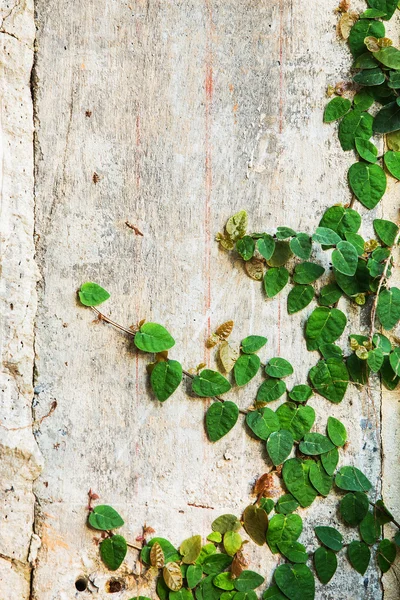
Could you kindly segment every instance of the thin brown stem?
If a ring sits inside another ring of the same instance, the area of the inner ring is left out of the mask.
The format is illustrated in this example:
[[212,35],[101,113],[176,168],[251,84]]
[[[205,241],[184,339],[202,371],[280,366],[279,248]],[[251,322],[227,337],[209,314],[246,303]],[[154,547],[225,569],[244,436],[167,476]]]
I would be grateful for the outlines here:
[[138,550],[140,553],[142,549],[142,547],[138,546],[127,541],[126,543],[128,547]]
[[117,323],[102,313],[96,308],[95,307],[91,307],[93,311],[97,314],[99,321],[104,321],[110,324],[116,328],[134,337],[137,333]]

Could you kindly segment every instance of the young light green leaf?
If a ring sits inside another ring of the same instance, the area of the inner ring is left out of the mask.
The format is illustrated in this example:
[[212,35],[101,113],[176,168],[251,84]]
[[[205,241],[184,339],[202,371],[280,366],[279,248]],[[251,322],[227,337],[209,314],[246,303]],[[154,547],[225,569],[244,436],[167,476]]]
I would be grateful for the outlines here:
[[340,489],[348,491],[359,491],[366,492],[370,490],[372,486],[371,482],[368,479],[358,468],[350,466],[344,466],[338,472],[335,479],[335,483]]
[[390,221],[381,219],[375,219],[373,222],[374,229],[377,235],[382,242],[387,246],[391,247],[394,243],[399,230],[398,226],[394,223]]
[[335,249],[332,254],[332,263],[336,269],[339,272],[349,276],[353,276],[357,270],[358,262],[358,255],[356,250],[350,242],[346,241],[340,241],[337,245]]
[[127,551],[127,545],[126,541],[124,537],[120,535],[112,535],[114,536],[104,539],[100,544],[100,553],[101,557],[107,568],[113,571],[117,570],[121,565],[126,555]]
[[335,341],[340,337],[344,330],[347,322],[347,318],[343,312],[336,308],[318,307],[311,313],[307,322],[305,334],[307,343],[307,350],[316,350],[322,343],[331,343]]
[[310,406],[297,405],[291,402],[286,402],[277,408],[276,414],[277,414],[282,428],[291,432],[296,441],[300,441],[303,437],[311,428],[315,420],[315,410]]
[[146,322],[140,327],[139,331],[135,334],[134,341],[137,348],[142,351],[152,353],[159,353],[170,349],[175,345],[175,341],[166,329],[159,324]]
[[387,186],[385,171],[379,165],[375,164],[369,164],[362,162],[356,162],[350,168],[348,174],[349,183],[353,192],[359,201],[368,209],[373,209],[378,203],[384,194]]
[[295,267],[293,279],[295,283],[302,284],[308,284],[313,282],[317,280],[326,270],[320,265],[310,262],[304,262],[299,264]]
[[397,376],[400,376],[400,347],[397,347],[390,353],[389,358],[390,364],[394,372]]
[[275,357],[270,359],[265,369],[266,374],[274,378],[283,378],[292,374],[293,374],[293,368],[291,364],[286,360],[279,357]]
[[312,384],[318,393],[332,402],[337,403],[341,402],[346,392],[349,381],[349,375],[346,366],[342,361],[335,358],[328,358],[330,359],[320,361],[310,370],[309,375]]
[[347,440],[347,432],[345,427],[339,420],[335,418],[330,416],[327,422],[327,432],[330,439],[336,447],[340,447],[344,445]]
[[314,296],[314,288],[310,285],[297,285],[292,288],[288,295],[287,302],[287,308],[289,314],[293,314],[303,309],[310,303]]
[[281,514],[289,514],[294,512],[299,506],[299,504],[292,494],[283,494],[278,500],[275,506],[276,513]]
[[110,506],[106,505],[99,505],[94,507],[92,511],[89,514],[88,520],[91,527],[98,530],[107,531],[121,527],[124,525],[124,521],[117,511]]
[[337,558],[335,553],[331,550],[327,549],[323,547],[319,547],[314,554],[314,563],[316,572],[319,579],[323,584],[327,584],[332,578],[336,571],[337,567]]
[[389,149],[396,151],[400,151],[400,130],[399,130],[388,133],[387,132],[386,138],[386,142]]
[[326,453],[325,453],[320,456],[321,462],[324,468],[328,475],[333,475],[339,461],[339,454],[337,448],[335,448]]
[[257,248],[261,255],[267,260],[271,258],[274,252],[275,248],[275,241],[272,236],[268,234],[264,234],[262,237],[257,240]]
[[200,535],[196,535],[187,539],[182,542],[179,550],[182,557],[182,562],[185,564],[191,564],[195,563],[199,556],[201,551],[202,545],[202,539]]
[[368,113],[355,109],[346,114],[340,123],[338,135],[339,135],[339,140],[343,150],[348,151],[355,148],[355,138],[369,139],[373,133],[373,117]]
[[319,304],[323,306],[329,307],[337,303],[342,295],[342,291],[335,282],[324,286],[320,290],[320,294],[318,300]]
[[255,242],[252,237],[248,236],[244,236],[236,242],[236,249],[240,256],[246,261],[250,260],[253,256],[255,249]]
[[340,513],[344,521],[349,525],[354,527],[360,524],[368,512],[369,503],[366,494],[361,492],[347,493],[342,499],[340,503]]
[[260,367],[261,362],[259,357],[255,354],[242,354],[237,360],[234,366],[234,375],[235,381],[238,386],[243,386],[247,384],[257,373]]
[[271,298],[278,294],[286,285],[288,282],[289,277],[289,273],[287,269],[283,267],[271,268],[265,273],[264,279],[264,288],[266,293],[269,298]]
[[355,23],[351,30],[348,40],[351,52],[355,58],[367,51],[364,41],[366,37],[372,37],[381,38],[385,36],[385,26],[379,21],[365,19],[361,19]]
[[265,407],[257,410],[248,412],[246,416],[246,422],[247,424],[256,436],[263,440],[267,440],[271,433],[280,430],[280,422],[277,414],[268,407]]
[[379,293],[377,308],[377,315],[383,327],[387,330],[394,328],[397,324],[400,318],[400,289],[393,287],[389,289],[384,289]]
[[256,572],[248,570],[244,570],[235,580],[235,589],[241,592],[245,592],[256,589],[264,583],[264,578]]
[[248,224],[248,219],[247,212],[242,210],[237,213],[228,219],[227,223],[225,227],[226,231],[229,236],[234,242],[238,239],[244,236],[246,232]]
[[388,539],[383,539],[379,544],[377,551],[377,559],[380,570],[381,569],[382,573],[386,573],[390,568],[395,560],[396,556],[396,546],[393,542]]
[[302,507],[310,506],[317,496],[317,492],[310,483],[309,475],[309,471],[312,461],[310,460],[301,460],[296,458],[292,458],[285,461],[282,472],[284,482],[287,489],[296,499]]
[[243,514],[243,522],[244,528],[249,536],[257,545],[262,546],[266,543],[266,534],[268,527],[268,517],[266,511],[254,505],[250,505],[245,510]]
[[331,245],[335,245],[341,241],[340,236],[334,230],[327,227],[318,227],[313,235],[313,240],[321,244],[321,245],[325,245],[329,246]]
[[283,564],[278,566],[274,573],[275,580],[279,588],[289,600],[314,600],[315,596],[315,582],[313,574],[305,564],[297,564],[293,565],[289,564]]
[[223,541],[224,549],[229,556],[233,556],[241,549],[243,541],[241,537],[237,532],[233,531],[228,531],[224,534]]
[[182,365],[177,361],[167,359],[167,361],[161,361],[155,364],[150,376],[150,384],[157,399],[162,402],[169,398],[179,386],[182,380]]
[[351,106],[351,101],[342,97],[335,97],[329,102],[325,108],[324,113],[323,119],[325,123],[329,123],[337,120],[341,118],[350,110]]
[[310,257],[312,248],[312,244],[311,239],[307,234],[303,233],[299,233],[290,240],[290,248],[295,255],[304,260],[306,260]]
[[110,295],[107,291],[97,284],[92,282],[87,282],[81,285],[79,292],[79,298],[81,303],[85,306],[95,306],[99,305],[108,299]]
[[[196,562],[196,565],[199,565],[203,567],[207,559],[216,554],[216,548],[214,544],[212,543],[208,543],[203,546],[199,557]],[[222,536],[220,533],[221,537],[221,542],[222,540]]]
[[214,577],[213,582],[214,586],[215,586],[220,589],[225,590],[233,590],[235,589],[234,585],[234,581],[231,576],[231,573],[227,572],[223,572]]
[[350,563],[356,571],[362,575],[364,575],[368,567],[370,560],[371,553],[369,547],[363,542],[356,541],[352,541],[348,547],[348,556]]
[[343,537],[339,531],[332,527],[328,526],[316,526],[314,530],[319,540],[323,544],[328,548],[332,550],[337,551],[341,550],[343,546]]
[[286,389],[286,385],[284,381],[277,379],[270,378],[263,382],[259,388],[257,394],[257,401],[264,402],[270,402],[274,401],[278,399],[285,393]]
[[304,437],[299,446],[300,451],[304,454],[313,456],[322,454],[331,450],[334,448],[334,444],[330,440],[329,438],[319,433],[307,433]]
[[229,400],[224,402],[216,402],[211,405],[206,414],[206,429],[209,439],[213,442],[217,441],[226,435],[234,426],[238,420],[239,410],[237,405]]
[[311,463],[309,474],[310,481],[312,485],[317,491],[320,495],[324,496],[328,495],[332,487],[333,481],[333,477],[328,475],[322,465],[320,461]]
[[281,431],[274,432],[270,435],[267,441],[267,448],[268,454],[272,461],[274,465],[279,465],[283,463],[292,451],[294,441],[293,436],[291,432],[283,429],[279,430]]
[[241,345],[241,349],[243,353],[247,354],[251,354],[256,352],[262,348],[267,342],[267,338],[260,336],[253,335],[249,336],[242,340]]
[[361,158],[370,163],[376,163],[377,159],[378,151],[377,147],[369,141],[362,138],[355,138],[355,143],[356,149]]
[[312,390],[309,385],[301,384],[293,387],[293,389],[289,392],[289,396],[294,402],[301,403],[307,402],[311,398],[313,394]]
[[384,158],[385,165],[391,175],[396,179],[400,180],[400,152],[395,152],[391,150],[385,153]]
[[224,514],[215,519],[212,524],[211,527],[214,532],[218,532],[224,535],[228,531],[238,531],[241,526],[240,522],[236,516],[231,514]]
[[303,528],[302,520],[300,516],[296,514],[285,515],[279,514],[274,516],[270,519],[267,534],[267,542],[271,550],[271,552],[275,554],[279,552],[278,543],[283,542],[293,542],[297,540],[301,533]]
[[197,396],[204,397],[212,397],[223,394],[229,391],[231,388],[229,381],[218,372],[208,369],[204,369],[199,375],[195,376],[192,382],[192,390]]

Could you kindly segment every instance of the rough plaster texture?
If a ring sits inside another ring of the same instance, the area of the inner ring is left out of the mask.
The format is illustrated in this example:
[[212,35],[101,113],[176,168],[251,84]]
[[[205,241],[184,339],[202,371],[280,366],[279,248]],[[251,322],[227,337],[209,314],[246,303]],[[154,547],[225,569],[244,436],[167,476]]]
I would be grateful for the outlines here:
[[[116,320],[129,325],[144,317],[165,324],[177,340],[172,355],[189,368],[204,360],[213,365],[213,353],[204,350],[204,340],[210,330],[226,319],[234,318],[236,341],[253,332],[270,338],[263,359],[282,354],[296,366],[288,385],[303,382],[318,356],[306,352],[301,330],[312,307],[290,318],[286,316],[285,294],[266,303],[258,284],[245,277],[240,264],[218,249],[212,238],[232,213],[243,207],[250,212],[253,229],[284,224],[310,232],[327,206],[350,200],[345,174],[354,157],[341,151],[332,127],[322,125],[325,87],[347,76],[350,60],[347,49],[335,40],[335,0],[310,9],[299,0],[207,0],[154,1],[90,0],[81,3],[56,0],[36,0],[36,55],[32,81],[35,115],[35,177],[37,264],[41,274],[36,325],[34,419],[45,416],[56,399],[57,411],[35,428],[38,445],[46,464],[35,484],[36,516],[33,526],[32,480],[39,474],[41,459],[29,427],[16,432],[0,429],[7,483],[0,488],[11,508],[1,531],[1,599],[69,600],[73,598],[129,599],[138,592],[132,573],[137,569],[135,552],[130,552],[125,567],[116,573],[125,589],[111,596],[106,590],[110,576],[99,560],[93,533],[85,527],[87,493],[90,487],[125,516],[125,536],[133,541],[146,523],[176,544],[193,533],[208,534],[212,520],[222,512],[240,513],[247,504],[252,482],[270,467],[261,447],[240,425],[218,444],[210,445],[203,432],[203,415],[208,402],[189,397],[184,387],[162,406],[148,395],[144,358],[135,352],[129,339],[107,326],[94,323],[92,312],[77,305],[75,291],[84,280],[98,281],[113,294],[105,309]],[[19,1],[14,10],[3,1],[2,16],[12,9],[1,38],[6,65],[3,76],[7,98],[2,104],[3,170],[1,231],[3,278],[1,291],[2,420],[9,428],[28,424],[31,418],[36,269],[32,260],[34,214],[32,124],[33,111],[29,87],[34,33],[32,2]],[[359,465],[375,483],[379,494],[382,470],[388,473],[384,485],[389,507],[399,512],[399,482],[392,476],[398,460],[398,394],[381,394],[378,381],[372,381],[370,389],[359,392],[352,386],[342,404],[336,407],[318,396],[312,402],[318,417],[316,428],[323,431],[329,413],[343,420],[352,436],[342,463]],[[362,579],[340,557],[341,578],[316,591],[319,599],[378,600],[383,595],[379,575],[373,565]],[[310,550],[316,546],[310,525],[329,521],[342,529],[348,541],[354,536],[338,522],[337,502],[332,496],[301,512],[306,524],[302,540]],[[247,556],[269,581],[278,558],[249,544]],[[258,382],[230,395],[244,408],[251,404]],[[91,578],[90,591],[77,593],[74,582],[81,575]],[[383,205],[397,218],[394,184]],[[359,311],[350,309],[350,331],[360,331]],[[396,581],[387,576],[388,600],[397,599]],[[128,219],[145,234],[137,237],[125,224]],[[368,225],[383,208],[367,214]],[[29,581],[29,564],[35,567]]]

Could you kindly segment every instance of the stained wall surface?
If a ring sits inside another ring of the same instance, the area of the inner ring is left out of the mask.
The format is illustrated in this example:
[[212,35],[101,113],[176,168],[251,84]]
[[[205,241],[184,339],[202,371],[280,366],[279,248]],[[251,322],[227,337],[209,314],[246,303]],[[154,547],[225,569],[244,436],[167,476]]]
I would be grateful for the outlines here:
[[[89,488],[124,515],[123,533],[133,542],[146,524],[175,544],[196,533],[208,535],[212,520],[225,511],[239,515],[247,505],[254,480],[271,467],[259,441],[252,439],[241,422],[222,441],[211,445],[204,433],[204,413],[210,401],[192,398],[186,384],[163,405],[151,399],[143,355],[136,353],[130,337],[94,320],[93,312],[78,305],[76,291],[84,281],[97,281],[112,294],[103,311],[126,327],[144,318],[166,325],[177,343],[170,355],[189,369],[202,362],[215,366],[214,352],[205,348],[205,338],[222,322],[233,318],[235,341],[253,333],[269,338],[262,359],[283,356],[295,366],[287,386],[304,382],[318,355],[306,351],[302,328],[314,305],[289,318],[286,311],[286,292],[267,302],[258,283],[245,276],[241,263],[219,249],[213,237],[239,208],[248,210],[251,230],[274,230],[279,224],[312,233],[326,207],[351,200],[345,174],[354,157],[342,152],[332,127],[322,124],[326,86],[346,78],[351,62],[347,47],[336,39],[335,0],[308,6],[299,0],[88,0],[84,2],[53,0],[21,0],[12,11],[20,30],[0,41],[9,62],[3,77],[11,99],[1,107],[4,138],[10,137],[10,169],[4,159],[4,179],[15,191],[3,187],[2,212],[7,208],[11,225],[1,222],[2,242],[8,250],[11,269],[5,276],[11,287],[20,276],[27,285],[15,289],[21,314],[11,313],[8,290],[0,296],[17,334],[1,324],[3,377],[9,381],[3,409],[9,415],[13,402],[18,410],[8,426],[29,423],[33,397],[34,437],[30,428],[1,434],[6,452],[14,458],[8,472],[16,478],[15,455],[23,464],[21,491],[27,507],[20,514],[15,508],[0,556],[0,577],[21,586],[18,598],[45,600],[111,597],[106,590],[110,575],[100,561],[94,533],[85,526]],[[381,492],[383,471],[389,508],[400,513],[399,484],[392,475],[398,456],[399,394],[382,394],[377,379],[365,390],[350,386],[343,403],[336,406],[317,396],[309,402],[317,411],[316,429],[323,432],[328,414],[341,419],[349,430],[350,442],[341,463],[360,466]],[[377,600],[383,596],[381,579],[373,563],[363,578],[350,569],[343,553],[340,559],[341,577],[317,589],[317,599]],[[311,551],[317,543],[310,524],[340,524],[334,495],[300,511],[306,527],[301,539]],[[139,593],[154,597],[153,591],[136,586],[137,555],[133,549],[117,575],[125,588],[112,598],[126,600]],[[269,582],[280,558],[249,543],[245,555]],[[360,204],[356,207],[366,218],[365,236],[372,235],[372,219],[389,213],[396,219],[395,188],[392,182],[380,207],[369,213]],[[13,354],[23,382],[7,364],[7,338],[24,342],[26,356]],[[245,410],[253,402],[259,380],[229,395]],[[358,310],[341,301],[350,318],[346,334],[363,329]],[[390,573],[385,582],[387,600],[397,599],[396,581]],[[76,593],[75,582],[79,576],[90,577],[89,591]],[[10,229],[14,228],[19,254],[15,254]],[[15,209],[4,203],[15,196],[19,202]],[[13,107],[14,121],[7,116],[5,105]],[[126,221],[137,226],[144,236],[136,235]],[[30,260],[22,276],[19,260]],[[1,589],[0,599],[16,598]],[[2,16],[13,8],[3,1]],[[33,261],[34,224],[37,267]],[[55,403],[58,408],[39,424]],[[21,113],[27,124],[16,126]],[[13,507],[20,501],[13,489]],[[355,537],[343,528],[348,542]],[[34,301],[37,277],[38,308]]]

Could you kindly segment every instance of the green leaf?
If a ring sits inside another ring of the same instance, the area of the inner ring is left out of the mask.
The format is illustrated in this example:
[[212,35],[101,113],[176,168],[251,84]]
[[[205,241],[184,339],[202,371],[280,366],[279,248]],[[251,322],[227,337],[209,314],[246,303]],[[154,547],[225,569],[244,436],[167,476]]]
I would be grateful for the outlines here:
[[330,416],[327,422],[327,432],[330,439],[336,447],[340,447],[344,445],[347,439],[347,432],[345,427],[339,420],[335,418]]
[[196,535],[187,539],[182,542],[179,550],[182,557],[182,562],[185,564],[191,564],[195,563],[199,556],[201,551],[202,545],[202,539],[200,535]]
[[263,600],[287,600],[287,596],[282,594],[279,589],[277,585],[272,585],[264,592],[263,597],[262,595]]
[[244,592],[255,589],[264,583],[264,578],[256,572],[249,570],[244,570],[235,580],[235,589],[241,592]]
[[359,359],[355,354],[353,354],[346,358],[346,363],[349,375],[352,381],[364,385],[366,384],[369,378],[369,367],[367,361]]
[[315,420],[315,410],[310,406],[297,405],[291,402],[286,402],[277,408],[276,414],[277,414],[282,428],[291,432],[295,440],[297,441],[301,440],[306,433],[310,430]]
[[308,555],[304,545],[298,542],[279,542],[278,546],[280,553],[287,558],[290,562],[295,563],[306,563],[308,559]]
[[369,139],[373,133],[373,127],[374,119],[368,112],[362,112],[356,109],[347,114],[340,123],[338,135],[339,135],[339,140],[343,150],[347,151],[355,149],[355,138]]
[[400,180],[400,152],[396,152],[391,150],[385,153],[384,158],[385,165],[391,175],[396,179]]
[[348,208],[347,209],[342,206],[332,206],[326,210],[319,224],[320,227],[325,227],[333,230],[343,238],[346,232],[351,232],[356,233],[359,229],[361,225],[361,217],[355,210]]
[[350,110],[351,106],[351,101],[342,97],[335,97],[329,102],[325,108],[323,120],[326,124],[337,120],[341,118]]
[[222,536],[220,532],[212,532],[207,536],[207,540],[217,543],[221,543],[222,539]]
[[274,378],[283,378],[292,374],[293,374],[293,368],[291,364],[286,360],[278,357],[275,357],[270,359],[265,369],[266,374]]
[[[361,111],[365,111],[369,109],[373,104],[374,100],[367,90],[363,88],[354,96],[353,101],[355,108]],[[366,53],[369,55],[371,53]]]
[[366,208],[371,209],[376,206],[384,194],[386,189],[386,176],[384,171],[379,165],[373,164],[369,164],[362,162],[357,162],[352,165],[349,170],[348,175],[350,187],[357,198]]
[[359,527],[360,534],[362,539],[366,544],[371,545],[375,544],[375,543],[380,536],[380,526],[378,521],[375,517],[372,512],[368,512],[360,524]]
[[286,227],[281,226],[277,228],[277,230],[276,235],[277,239],[283,240],[292,237],[296,235],[296,233],[293,229]]
[[195,588],[201,580],[203,575],[203,571],[201,566],[199,565],[189,565],[186,574],[187,583],[189,588]]
[[206,415],[206,429],[209,439],[213,442],[217,441],[226,435],[234,426],[238,420],[239,410],[237,405],[229,400],[224,402],[214,402],[209,408]]
[[[168,595],[169,600],[193,600],[193,595],[191,591],[187,589],[183,588],[179,589],[181,590],[175,592],[171,591],[169,593],[169,597]],[[131,599],[133,600],[140,600],[140,596],[139,599],[137,598]]]
[[375,133],[385,133],[394,132],[400,129],[400,106],[395,102],[391,102],[382,108],[377,114],[374,119],[373,124],[373,129]]
[[242,340],[241,345],[241,349],[243,353],[247,354],[251,354],[256,352],[262,348],[267,342],[267,338],[260,336],[253,335],[249,336]]
[[304,454],[313,456],[322,454],[331,450],[334,448],[334,444],[329,440],[329,438],[319,433],[307,433],[304,437],[299,446],[300,451]]
[[341,360],[334,358],[328,358],[330,359],[320,361],[310,370],[309,375],[312,384],[318,393],[329,400],[334,403],[340,403],[345,395],[349,381],[349,377],[347,369]]
[[267,440],[271,433],[280,430],[280,422],[277,414],[268,407],[265,407],[257,410],[248,412],[246,416],[246,422],[247,424],[256,436],[263,440]]
[[261,498],[259,502],[260,506],[267,514],[267,515],[271,512],[274,507],[274,503],[272,499],[270,498]]
[[379,21],[363,19],[356,22],[352,28],[349,36],[348,41],[352,55],[356,58],[367,51],[367,49],[364,43],[365,38],[371,36],[379,39],[385,36],[385,26]]
[[304,262],[299,264],[295,267],[293,279],[295,283],[302,284],[308,284],[313,282],[317,280],[325,271],[323,267],[317,264],[309,262]]
[[261,255],[267,260],[271,258],[274,253],[275,247],[275,241],[272,236],[268,234],[264,234],[261,238],[257,240],[257,248]]
[[332,550],[337,551],[341,550],[343,546],[343,537],[339,531],[332,527],[328,526],[316,526],[314,530],[319,540],[323,544],[328,548]]
[[[380,65],[374,58],[370,52],[367,52],[357,57],[352,66],[353,69],[373,69]],[[359,106],[356,102],[354,106]],[[369,105],[367,108],[371,107]]]
[[[206,560],[208,558],[216,553],[216,548],[214,544],[212,543],[208,543],[203,546],[199,557],[196,562],[196,564],[202,566]],[[221,536],[221,542],[222,540],[222,534],[220,534]]]
[[226,552],[229,556],[234,556],[241,548],[243,542],[241,536],[237,532],[233,531],[227,531],[224,535],[223,542],[224,548]]
[[330,358],[343,359],[343,353],[342,349],[338,346],[333,344],[322,344],[319,348],[319,350],[324,358],[326,359]]
[[278,399],[285,393],[286,389],[286,385],[284,381],[270,378],[272,379],[268,379],[262,383],[258,390],[256,400],[263,402],[269,402],[274,401]]
[[286,285],[288,283],[289,275],[288,270],[284,267],[280,267],[276,268],[270,268],[266,273],[264,277],[264,288],[266,293],[269,298],[271,298],[278,294]]
[[337,558],[335,553],[331,550],[327,549],[323,547],[319,547],[314,554],[314,563],[317,575],[322,584],[327,584],[331,580],[336,571],[337,567]]
[[150,378],[151,387],[157,399],[162,402],[168,399],[173,394],[180,384],[182,380],[182,366],[178,361],[168,360],[156,363],[151,373]]
[[220,553],[216,553],[209,556],[205,559],[202,566],[204,572],[208,575],[216,575],[224,571],[228,567],[229,567],[232,561],[232,558],[226,554]]
[[354,527],[360,524],[368,512],[369,503],[366,494],[361,492],[347,493],[342,499],[340,503],[340,513],[344,521],[349,525]]
[[377,308],[377,315],[383,327],[387,330],[394,328],[397,324],[400,318],[400,289],[393,287],[392,288],[383,290],[379,293]]
[[374,58],[387,67],[396,70],[400,70],[400,51],[393,46],[390,46],[382,48],[377,52],[373,53]]
[[393,542],[388,539],[383,539],[380,543],[377,550],[377,559],[379,567],[383,573],[386,573],[390,568],[394,561],[396,557],[396,546]]
[[224,534],[228,531],[238,531],[241,526],[240,522],[235,515],[229,514],[224,514],[214,520],[211,526],[212,530]]
[[195,376],[192,382],[192,390],[197,396],[204,397],[214,397],[228,392],[231,388],[229,381],[218,372],[208,369],[204,369],[199,375]]
[[97,284],[92,282],[85,282],[81,287],[78,293],[80,301],[84,306],[95,306],[99,305],[105,301],[110,298],[110,294],[104,289]]
[[350,491],[361,491],[365,492],[369,491],[372,487],[372,485],[365,475],[361,472],[358,468],[350,466],[344,466],[338,472],[335,479],[335,483],[340,489]]
[[389,357],[390,364],[394,372],[397,376],[400,376],[400,347],[396,347],[391,353]]
[[248,222],[247,212],[242,210],[237,213],[228,219],[227,223],[225,227],[226,231],[230,238],[234,241],[244,236],[247,230]]
[[255,354],[242,354],[237,360],[234,366],[234,375],[235,381],[238,386],[243,386],[247,384],[257,373],[260,367],[261,362],[259,357]]
[[367,545],[363,542],[356,541],[352,541],[348,547],[348,557],[350,563],[356,571],[362,575],[364,575],[368,567],[370,560],[371,555],[370,550]]
[[276,513],[281,514],[289,514],[295,511],[299,506],[299,504],[295,498],[290,494],[283,494],[278,500],[275,506]]
[[100,543],[100,553],[101,557],[107,568],[113,571],[117,570],[121,565],[126,555],[127,551],[127,545],[126,541],[124,537],[120,535],[115,535],[105,539]]
[[387,246],[391,247],[394,243],[399,230],[398,226],[394,223],[390,221],[381,219],[375,219],[373,222],[374,229],[377,235],[382,242]]
[[339,453],[336,447],[328,452],[321,455],[320,458],[323,466],[328,475],[333,475],[338,463],[339,459]]
[[360,235],[352,233],[346,233],[345,236],[347,241],[351,244],[352,244],[355,249],[358,256],[362,256],[364,253],[365,242],[363,238]]
[[397,386],[400,380],[400,377],[395,374],[390,364],[389,356],[385,356],[380,372],[381,378],[382,376],[382,381],[386,388],[390,390],[394,390]]
[[319,461],[311,463],[309,474],[310,481],[312,485],[317,491],[320,495],[324,496],[328,495],[332,487],[333,482],[333,478],[327,474],[321,463]]
[[318,227],[313,235],[313,240],[323,245],[335,245],[341,241],[340,236],[334,230],[327,227]]
[[236,249],[239,254],[243,259],[243,260],[247,261],[251,259],[254,253],[255,249],[255,243],[252,237],[248,236],[244,236],[244,237],[236,241]]
[[342,292],[340,288],[334,283],[323,286],[320,290],[320,294],[318,300],[320,305],[329,307],[337,303],[342,296]]
[[282,429],[282,430],[272,433],[269,437],[267,441],[267,450],[270,457],[274,465],[278,465],[282,464],[284,460],[288,457],[292,450],[294,441],[292,433],[286,430]]
[[301,533],[303,528],[302,520],[300,516],[296,514],[285,515],[279,514],[273,516],[269,523],[267,534],[267,542],[271,550],[271,552],[275,554],[279,552],[278,543],[283,542],[293,542],[297,540]]
[[217,587],[224,590],[235,590],[234,581],[231,576],[231,573],[225,572],[216,576],[213,580],[213,584]]
[[396,89],[400,88],[400,71],[390,71],[389,74],[389,80],[387,83],[388,87],[392,89]]
[[313,394],[312,390],[309,385],[301,384],[293,387],[293,388],[289,393],[289,397],[295,402],[300,403],[307,402],[311,398]]
[[143,548],[140,554],[141,560],[147,564],[150,564],[150,553],[151,549],[156,542],[160,545],[164,555],[165,563],[181,561],[181,557],[177,549],[167,540],[163,538],[155,537],[150,540]]
[[288,295],[287,302],[287,308],[289,314],[293,314],[303,309],[310,303],[313,298],[314,294],[314,288],[310,285],[297,285],[292,288]]
[[379,372],[384,360],[384,355],[381,349],[380,348],[376,348],[368,352],[368,354],[367,363],[371,370],[372,371],[376,373]]
[[344,241],[340,241],[337,245],[335,249],[332,254],[332,263],[337,271],[349,276],[353,276],[357,270],[358,262],[358,256],[357,252],[354,247],[350,242]]
[[296,499],[302,507],[307,507],[313,502],[317,495],[316,491],[311,485],[309,477],[309,471],[312,461],[308,460],[301,460],[296,458],[292,458],[285,461],[282,472],[284,482],[287,489]]
[[99,505],[94,507],[92,511],[90,512],[88,520],[91,527],[98,530],[107,531],[121,527],[124,525],[124,521],[115,509],[110,506],[106,505]]
[[368,86],[377,86],[382,84],[385,80],[385,75],[380,67],[371,69],[369,68],[361,71],[357,73],[357,74],[353,76],[353,81],[361,85]]
[[315,596],[315,582],[313,574],[307,566],[303,564],[297,564],[293,565],[289,564],[284,564],[279,566],[278,566],[274,573],[274,578],[279,588],[289,600],[314,600]]
[[384,335],[379,333],[375,333],[373,337],[373,343],[377,349],[380,349],[384,355],[390,354],[392,347],[390,340],[385,336]]
[[262,546],[265,544],[266,538],[266,534],[268,527],[268,517],[265,510],[254,505],[250,505],[245,510],[243,514],[243,522],[244,528],[249,536],[257,545]]
[[374,510],[374,514],[376,519],[381,526],[391,522],[392,520],[393,522],[393,517],[381,499],[375,502]]
[[271,258],[267,260],[267,264],[271,267],[280,267],[284,265],[292,256],[292,252],[290,246],[288,242],[280,240],[275,243],[275,247],[274,252]]
[[307,350],[316,350],[322,343],[331,343],[337,340],[342,334],[345,328],[347,321],[345,314],[337,308],[317,307],[311,314],[307,322],[305,334],[307,343]]
[[368,0],[368,4],[371,8],[384,14],[381,16],[386,20],[390,20],[394,13],[398,4],[398,0]]
[[310,257],[312,248],[312,244],[311,239],[308,234],[302,233],[298,233],[295,237],[291,239],[290,244],[290,248],[295,255],[304,260],[306,260]]
[[140,328],[140,329],[135,335],[134,342],[137,348],[142,351],[152,353],[159,353],[168,350],[175,345],[175,341],[164,327],[155,323],[144,323]]

